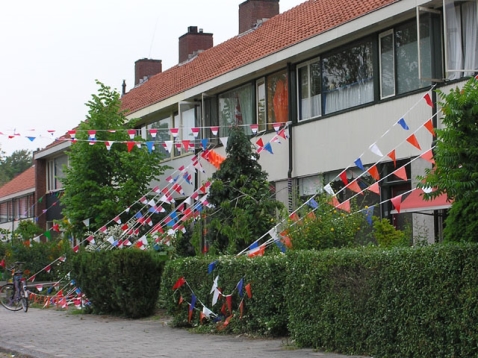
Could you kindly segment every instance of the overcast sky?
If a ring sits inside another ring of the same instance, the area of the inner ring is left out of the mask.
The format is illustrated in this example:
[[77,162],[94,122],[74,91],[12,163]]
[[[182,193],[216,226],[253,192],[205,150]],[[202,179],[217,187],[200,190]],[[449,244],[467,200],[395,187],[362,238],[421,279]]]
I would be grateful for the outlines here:
[[[85,118],[87,111],[85,104],[97,90],[96,79],[120,92],[122,81],[126,79],[127,91],[134,85],[134,61],[143,58],[162,59],[163,71],[178,63],[178,38],[187,32],[188,26],[197,26],[207,33],[213,33],[214,46],[238,35],[238,7],[244,0],[86,0],[77,1],[57,0],[25,0],[21,1],[1,1],[0,6],[0,95],[2,107],[0,117],[0,149],[9,155],[15,150],[23,149],[34,150],[44,147],[52,142],[55,136],[59,136],[77,125]],[[283,12],[307,0],[280,0],[280,12]],[[36,137],[32,142],[26,137]],[[21,135],[10,138],[15,133]],[[47,131],[55,130],[53,135]]]

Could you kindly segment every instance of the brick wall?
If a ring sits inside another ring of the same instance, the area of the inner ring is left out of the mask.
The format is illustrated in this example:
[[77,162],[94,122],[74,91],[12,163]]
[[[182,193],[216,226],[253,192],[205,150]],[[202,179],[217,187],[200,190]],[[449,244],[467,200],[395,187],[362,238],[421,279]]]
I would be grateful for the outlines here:
[[162,60],[147,59],[146,58],[135,61],[135,81],[134,86],[138,85],[140,81],[145,77],[149,77],[162,72]]
[[189,55],[202,50],[206,50],[213,47],[213,33],[205,33],[200,30],[195,26],[190,26],[187,33],[179,37],[179,64],[189,59]]
[[252,28],[257,22],[259,20],[272,18],[274,16],[279,14],[279,0],[247,0],[239,5],[239,34],[244,32]]

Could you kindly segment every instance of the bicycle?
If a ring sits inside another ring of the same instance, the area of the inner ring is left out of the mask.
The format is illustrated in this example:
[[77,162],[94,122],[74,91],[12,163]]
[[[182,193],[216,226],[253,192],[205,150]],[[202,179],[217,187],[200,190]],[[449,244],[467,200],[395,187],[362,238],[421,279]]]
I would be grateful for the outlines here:
[[12,272],[13,281],[12,283],[8,283],[0,287],[0,304],[4,306],[7,309],[13,311],[18,311],[22,309],[26,312],[28,311],[29,302],[28,301],[28,293],[26,284],[26,280],[23,276],[23,272],[22,267],[25,262],[15,262],[8,270]]

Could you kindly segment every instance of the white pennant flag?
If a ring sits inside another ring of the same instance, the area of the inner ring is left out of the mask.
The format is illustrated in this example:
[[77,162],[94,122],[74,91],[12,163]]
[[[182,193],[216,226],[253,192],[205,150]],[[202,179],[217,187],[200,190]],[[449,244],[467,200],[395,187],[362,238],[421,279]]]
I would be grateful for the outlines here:
[[224,147],[225,148],[227,148],[228,137],[220,137],[220,140]]
[[83,220],[84,225],[88,227],[89,227],[90,221],[89,217],[88,219]]
[[330,184],[328,184],[324,186],[324,190],[329,194],[333,196],[335,195],[334,191]]
[[212,302],[212,306],[214,306],[217,302],[220,295],[221,294],[219,290],[216,288],[214,291]]
[[208,318],[212,317],[211,316],[215,317],[216,316],[212,311],[207,308],[208,307],[203,306],[203,308],[202,313]]
[[148,203],[151,207],[155,207],[156,205],[156,204],[152,198]]
[[372,152],[380,157],[383,157],[383,155],[380,150],[376,144],[377,143],[374,143],[369,147]]
[[210,293],[212,293],[216,290],[218,286],[218,282],[219,276],[216,276],[216,277],[213,283],[212,289],[211,289]]
[[170,153],[171,153],[172,145],[173,145],[173,141],[166,141],[163,143],[163,147]]

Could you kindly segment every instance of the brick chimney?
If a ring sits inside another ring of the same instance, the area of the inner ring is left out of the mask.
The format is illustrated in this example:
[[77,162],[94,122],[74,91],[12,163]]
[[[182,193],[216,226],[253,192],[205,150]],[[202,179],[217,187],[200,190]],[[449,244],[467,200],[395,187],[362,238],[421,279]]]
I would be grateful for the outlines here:
[[279,0],[247,0],[239,5],[239,34],[251,29],[257,24],[263,20],[272,18],[274,16],[279,14]]
[[143,58],[135,62],[135,87],[146,79],[154,75],[162,72],[162,60],[158,60],[150,59]]
[[179,38],[179,64],[187,60],[195,54],[213,47],[213,33],[203,33],[202,29],[198,30],[197,26],[188,26],[188,32],[180,37]]

